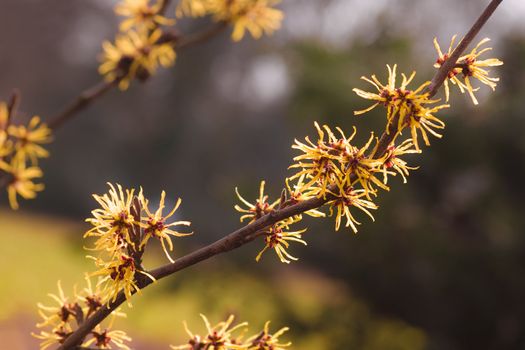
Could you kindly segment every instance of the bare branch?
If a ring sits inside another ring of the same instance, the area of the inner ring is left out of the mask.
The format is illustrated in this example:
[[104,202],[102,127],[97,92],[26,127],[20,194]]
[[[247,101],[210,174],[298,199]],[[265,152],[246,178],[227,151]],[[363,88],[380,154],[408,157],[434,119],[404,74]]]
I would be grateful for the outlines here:
[[55,130],[62,126],[65,122],[69,120],[76,114],[87,107],[92,103],[98,98],[104,95],[114,87],[118,85],[119,79],[109,82],[102,81],[80,93],[71,104],[67,106],[64,110],[53,118],[51,120],[48,124],[49,128]]

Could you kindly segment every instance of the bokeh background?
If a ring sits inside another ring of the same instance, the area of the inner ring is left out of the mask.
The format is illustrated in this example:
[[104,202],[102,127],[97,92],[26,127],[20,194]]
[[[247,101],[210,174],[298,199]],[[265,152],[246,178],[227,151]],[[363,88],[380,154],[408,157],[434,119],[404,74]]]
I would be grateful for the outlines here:
[[[401,71],[418,70],[418,84],[431,77],[436,56],[431,42],[435,35],[445,46],[454,33],[464,34],[489,1],[283,0],[286,19],[282,30],[270,38],[232,43],[227,33],[179,54],[175,68],[163,71],[144,84],[134,83],[128,92],[112,91],[57,132],[50,159],[43,161],[46,191],[14,213],[8,209],[5,192],[0,199],[0,344],[7,349],[33,349],[38,343],[29,336],[37,319],[36,301],[44,301],[60,279],[68,292],[92,266],[84,257],[82,236],[88,226],[83,222],[96,205],[90,194],[106,192],[106,181],[143,188],[153,201],[164,188],[172,199],[183,197],[181,218],[193,221],[194,236],[176,241],[176,252],[179,256],[216,239],[239,227],[234,187],[248,198],[256,197],[259,181],[265,178],[270,195],[278,196],[294,153],[290,147],[294,139],[313,133],[314,120],[349,130],[355,124],[364,137],[369,130],[381,131],[384,115],[378,110],[358,118],[352,111],[369,106],[351,91],[353,87],[369,88],[358,77],[375,73],[384,80],[386,63],[398,63]],[[525,185],[525,123],[523,102],[525,91],[525,3],[520,0],[505,0],[479,36],[493,39],[494,54],[506,63],[494,73],[502,78],[495,93],[483,86],[478,94],[481,105],[474,107],[467,96],[453,93],[451,109],[441,114],[448,125],[443,140],[432,139],[432,147],[410,161],[420,167],[404,186],[399,179],[392,180],[392,191],[379,197],[375,224],[364,218],[357,236],[346,230],[334,233],[332,220],[306,220],[308,247],[293,247],[300,261],[287,267],[269,254],[258,265],[253,258],[264,243],[258,242],[189,269],[144,291],[120,326],[133,336],[135,349],[161,349],[186,341],[181,321],[187,320],[193,330],[203,330],[197,314],[204,312],[216,323],[230,313],[249,321],[254,331],[270,318],[274,326],[289,325],[295,349],[525,349]],[[22,118],[38,113],[45,119],[56,113],[82,89],[97,82],[97,58],[102,40],[113,38],[119,24],[112,11],[115,0],[1,0],[0,5],[0,98],[6,100],[15,86],[23,91]],[[210,24],[204,20],[178,22],[183,32],[192,32]],[[159,249],[148,256],[150,267],[164,262]]]

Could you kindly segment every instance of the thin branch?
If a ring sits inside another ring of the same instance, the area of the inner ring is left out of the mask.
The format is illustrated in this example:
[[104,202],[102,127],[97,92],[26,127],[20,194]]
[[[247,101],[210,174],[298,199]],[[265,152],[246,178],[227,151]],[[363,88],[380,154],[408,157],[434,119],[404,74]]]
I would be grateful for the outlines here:
[[[444,63],[436,73],[426,90],[429,94],[429,97],[433,97],[437,92],[447,78],[449,73],[455,66],[460,57],[499,5],[504,0],[492,0],[482,13],[477,20],[464,37],[448,59]],[[397,135],[398,129],[399,113],[387,127],[388,131],[383,133],[378,143],[377,149],[373,155],[376,157],[382,156]]]
[[[51,129],[55,130],[62,126],[66,122],[73,118],[76,114],[83,110],[90,105],[96,100],[104,95],[118,85],[120,80],[116,79],[115,81],[109,82],[102,81],[80,93],[69,105],[65,107],[63,111],[51,119],[48,125]],[[192,46],[206,41],[218,34],[226,27],[223,21],[195,34],[181,37],[175,39],[174,46],[178,50]]]
[[71,104],[70,104],[60,113],[53,118],[51,120],[48,124],[48,127],[54,130],[58,129],[61,126],[67,121],[69,120],[76,114],[87,107],[91,104],[98,98],[104,95],[114,87],[118,85],[119,81],[118,79],[111,82],[102,81],[80,93]]
[[176,46],[178,49],[187,48],[199,44],[208,40],[223,31],[227,26],[227,22],[222,21],[218,22],[206,30],[204,30],[195,34],[186,36],[178,39]]
[[17,113],[17,109],[20,103],[21,97],[20,91],[17,89],[13,89],[13,91],[7,105],[8,112],[8,116],[7,125],[5,126],[6,130],[8,126],[12,120],[12,119]]
[[[251,241],[256,237],[258,232],[282,220],[322,206],[334,198],[330,196],[326,198],[314,198],[276,210],[237,230],[209,245],[178,259],[173,263],[165,265],[148,272],[158,280],[217,255],[237,248]],[[127,299],[121,291],[115,301],[101,308],[85,321],[74,333],[70,335],[57,350],[74,349],[91,330],[108,316]],[[456,61],[474,37],[502,0],[493,0],[465,37],[469,41],[462,45],[458,46],[451,58],[455,57]],[[391,141],[386,142],[388,138],[393,138],[397,131],[397,123],[391,123],[392,127],[388,132],[383,134],[373,155],[381,156],[386,150]],[[455,61],[449,60],[453,63],[447,69],[445,64],[433,78],[434,86],[430,93],[435,94],[446,77],[442,71],[444,66],[445,71],[454,66]],[[151,284],[151,280],[147,279],[138,285],[141,289]]]
[[11,174],[3,172],[0,175],[0,189],[5,187],[11,182],[12,178]]
[[160,8],[159,13],[164,14],[171,1],[172,0],[163,0]]
[[451,55],[440,68],[432,80],[427,89],[430,97],[433,97],[441,86],[447,77],[449,72],[453,69],[457,61],[491,16],[503,0],[492,0],[459,44]]

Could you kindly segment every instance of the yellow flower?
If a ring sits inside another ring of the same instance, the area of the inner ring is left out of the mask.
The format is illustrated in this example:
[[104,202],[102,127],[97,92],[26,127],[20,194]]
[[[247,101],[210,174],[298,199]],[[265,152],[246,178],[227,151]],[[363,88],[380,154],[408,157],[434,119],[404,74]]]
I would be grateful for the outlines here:
[[288,264],[292,261],[297,261],[298,259],[289,254],[289,253],[285,250],[289,248],[290,244],[289,242],[297,242],[306,245],[308,244],[302,239],[302,234],[307,230],[305,229],[299,231],[285,232],[284,228],[288,228],[288,224],[278,223],[271,227],[265,237],[265,247],[260,251],[256,257],[257,263],[261,258],[264,252],[269,248],[274,249],[281,262]]
[[179,346],[170,346],[175,350],[195,350],[199,349],[214,350],[283,350],[291,345],[291,342],[285,343],[280,343],[279,338],[290,329],[288,327],[284,327],[272,334],[269,330],[269,320],[265,325],[262,331],[244,341],[241,340],[242,335],[235,338],[231,337],[234,331],[240,331],[245,332],[247,324],[246,322],[240,324],[234,327],[230,328],[233,321],[234,317],[230,316],[227,321],[221,322],[217,325],[212,327],[206,317],[200,314],[206,325],[208,334],[204,337],[197,334],[193,334],[188,328],[186,322],[183,322],[184,327],[190,338],[187,344]]
[[[48,330],[42,329],[38,334],[32,333],[34,337],[43,340],[40,345],[41,349],[60,344],[81,325],[83,321],[103,305],[99,302],[103,297],[99,288],[93,289],[89,277],[86,276],[87,286],[79,294],[74,286],[74,297],[70,300],[63,291],[60,281],[58,283],[58,294],[48,294],[51,299],[55,302],[55,306],[46,306],[40,303],[38,305],[40,315],[44,321],[37,323],[37,328],[48,328]],[[87,347],[91,344],[96,343],[102,349],[108,349],[109,342],[121,349],[130,350],[119,340],[129,340],[122,331],[109,331],[116,316],[126,316],[117,309],[111,313],[111,317],[105,332],[99,332],[101,326],[99,324],[89,336],[92,338],[83,343],[83,347]],[[107,343],[102,342],[105,339]],[[105,333],[106,337],[102,337]]]
[[[449,87],[448,80],[459,88],[462,93],[468,92],[474,104],[477,106],[478,102],[474,94],[479,88],[473,88],[471,81],[472,77],[487,85],[494,91],[500,78],[489,77],[489,71],[483,67],[501,66],[503,62],[496,58],[492,58],[481,60],[478,59],[479,56],[488,51],[492,50],[492,48],[485,48],[478,51],[483,44],[487,43],[491,39],[483,38],[470,53],[460,57],[456,63],[455,67],[448,73],[448,79],[444,81],[446,97],[447,102],[449,98]],[[434,38],[434,45],[438,54],[438,58],[433,67],[440,68],[452,53],[456,35],[452,37],[447,53],[443,53],[436,38]],[[461,73],[463,81],[458,77]]]
[[272,0],[260,0],[256,1],[244,0],[245,7],[235,14],[233,21],[234,29],[232,35],[232,39],[235,41],[239,41],[243,38],[246,31],[247,31],[251,34],[253,38],[258,39],[264,34],[270,35],[275,31],[279,29],[284,16],[281,11],[271,7],[278,3],[280,1]]
[[[434,46],[438,54],[438,57],[434,66],[436,68],[440,68],[444,63],[451,55],[454,49],[453,48],[455,40],[458,35],[454,35],[451,40],[449,47],[446,53],[443,53],[438,42],[436,37],[433,41]],[[448,81],[450,80],[452,84],[457,84],[460,86],[460,90],[464,93],[464,89],[466,86],[455,76],[461,72],[461,68],[455,67],[450,71],[448,73],[448,78],[444,80],[445,93],[446,97],[446,102],[450,101],[449,100],[450,91]]]
[[99,258],[89,257],[95,261],[95,263],[100,269],[89,276],[103,276],[99,283],[102,287],[103,294],[108,296],[108,303],[115,301],[120,291],[122,290],[128,301],[128,305],[131,306],[131,302],[129,300],[135,292],[140,292],[140,288],[137,284],[136,279],[135,272],[139,272],[155,282],[155,278],[146,272],[137,269],[134,260],[130,257],[123,253],[121,255],[110,261],[106,262]]
[[42,318],[44,320],[36,325],[40,328],[49,326],[54,329],[61,327],[69,328],[69,322],[76,317],[81,309],[77,302],[69,302],[68,298],[65,295],[59,280],[57,284],[58,290],[58,295],[54,294],[48,294],[48,296],[54,300],[57,305],[53,306],[46,306],[40,303],[37,304],[39,314]]
[[338,231],[343,218],[346,218],[346,227],[351,227],[354,233],[357,233],[357,229],[356,225],[360,224],[350,212],[350,207],[355,207],[359,209],[369,216],[375,222],[374,218],[368,209],[374,210],[378,208],[374,203],[368,200],[362,199],[362,197],[366,196],[366,191],[361,189],[359,190],[354,190],[350,187],[345,188],[339,188],[339,194],[333,193],[333,195],[337,196],[337,199],[329,202],[330,206],[330,216],[334,215],[334,206],[336,209],[335,230]]
[[171,346],[172,349],[177,350],[193,350],[197,349],[218,350],[241,349],[238,345],[237,339],[233,338],[233,333],[240,330],[245,330],[247,323],[245,322],[232,327],[231,326],[235,317],[231,314],[226,321],[223,321],[212,327],[205,315],[200,314],[206,326],[207,331],[207,335],[203,337],[192,333],[188,328],[186,322],[183,323],[186,331],[190,337],[190,339],[187,344],[178,346]]
[[363,110],[353,112],[356,115],[364,114],[381,104],[387,108],[387,120],[391,121],[399,112],[401,121],[410,105],[407,101],[418,103],[428,103],[428,97],[418,94],[431,82],[426,82],[414,91],[407,89],[408,84],[412,81],[415,76],[415,71],[408,77],[402,73],[402,81],[400,87],[396,89],[396,76],[397,64],[392,67],[387,64],[388,74],[388,85],[383,85],[373,74],[370,79],[363,76],[361,79],[367,81],[377,89],[378,93],[367,92],[360,89],[354,88],[353,91],[359,96],[365,99],[376,101],[373,105]]
[[270,321],[267,321],[262,332],[246,340],[246,350],[286,350],[283,348],[289,347],[293,344],[291,342],[283,343],[279,343],[279,337],[289,330],[288,326],[280,329],[276,332],[272,334],[269,331],[269,327]]
[[[102,289],[101,290],[102,277],[98,277],[97,283],[93,286],[89,274],[85,274],[86,287],[81,290],[78,294],[75,288],[75,296],[78,302],[82,305],[82,309],[86,318],[90,316],[107,302],[107,297]],[[114,317],[126,317],[126,314],[120,311],[120,309],[116,309],[116,310],[112,312],[111,325]]]
[[17,194],[26,199],[34,199],[37,193],[44,189],[44,184],[34,184],[33,179],[42,177],[43,173],[39,167],[34,166],[27,168],[24,162],[19,161],[17,158],[13,158],[10,165],[0,162],[0,169],[11,175],[11,179],[8,184],[7,191],[11,208],[17,210],[19,207],[17,200]]
[[[388,191],[390,189],[378,179],[374,174],[379,171],[384,161],[385,156],[378,159],[367,157],[366,153],[375,138],[372,132],[370,137],[366,144],[361,148],[348,144],[344,154],[343,155],[343,161],[345,165],[346,173],[346,180],[337,184],[339,188],[346,186],[351,186],[358,182],[361,185],[367,198],[370,198],[370,194],[375,194],[376,192],[374,185]],[[356,134],[355,127],[352,137]],[[357,178],[352,181],[353,177]]]
[[0,163],[1,163],[3,158],[12,154],[13,152],[13,146],[11,140],[8,140],[3,143],[5,144],[0,144]]
[[93,195],[93,198],[98,202],[101,207],[92,211],[93,218],[85,220],[95,227],[86,232],[85,237],[97,237],[95,244],[94,250],[106,251],[113,255],[118,253],[129,244],[133,244],[130,234],[133,226],[136,222],[131,212],[132,201],[134,197],[134,189],[128,189],[124,192],[121,185],[117,184],[117,190],[111,183],[107,183],[110,188],[109,192],[103,195]]
[[268,196],[264,194],[265,181],[261,181],[259,191],[259,196],[257,200],[256,198],[255,204],[253,204],[244,199],[239,193],[237,188],[234,189],[239,199],[243,204],[247,206],[247,209],[235,204],[234,209],[241,213],[245,214],[241,216],[240,220],[242,223],[245,219],[249,219],[249,223],[254,221],[271,212],[276,206],[279,202],[279,200],[272,203],[268,203]]
[[7,156],[12,154],[14,148],[12,142],[9,138],[7,131],[9,121],[9,117],[6,104],[2,102],[0,104],[0,164],[3,158]]
[[14,146],[16,153],[16,157],[20,159],[20,161],[25,162],[28,157],[35,166],[38,158],[44,158],[49,156],[49,152],[39,145],[48,143],[52,141],[51,133],[51,129],[49,129],[45,123],[41,123],[39,116],[34,116],[30,121],[27,127],[20,125],[18,126],[10,125],[8,129],[8,134],[16,138],[17,138]]
[[40,344],[40,350],[44,350],[51,346],[63,343],[67,337],[68,337],[74,332],[71,330],[63,327],[59,327],[51,331],[42,331],[38,334],[32,333],[31,335],[36,338],[43,340]]
[[143,27],[151,30],[156,28],[161,25],[171,25],[175,24],[175,20],[167,18],[160,14],[160,10],[162,7],[162,2],[157,0],[154,4],[150,5],[151,0],[122,0],[115,8],[115,13],[120,16],[129,17],[120,24],[120,30],[124,32],[128,30],[132,27],[142,28]]
[[373,109],[380,104],[387,107],[387,120],[391,120],[391,116],[393,111],[393,106],[392,101],[394,97],[395,86],[396,80],[396,73],[397,65],[394,65],[392,69],[388,64],[387,66],[388,72],[388,82],[385,86],[379,81],[375,75],[372,75],[370,79],[364,76],[361,77],[361,79],[371,84],[376,88],[378,92],[376,93],[367,92],[360,89],[354,88],[353,91],[359,96],[363,98],[371,100],[376,101],[373,105],[365,109],[357,111],[353,111],[355,115],[360,115],[365,113]]
[[410,128],[412,140],[416,150],[420,150],[418,139],[418,131],[420,132],[423,138],[425,145],[429,146],[430,144],[427,132],[438,138],[443,137],[434,129],[444,129],[445,123],[435,116],[434,114],[441,109],[450,107],[447,105],[441,105],[430,108],[421,107],[414,104],[410,112],[406,116],[403,127],[406,125]]
[[[307,200],[315,196],[315,190],[307,187],[304,182],[305,174],[302,174],[297,180],[296,184],[290,186],[291,178],[286,178],[285,180],[286,188],[288,192],[289,198],[288,200],[291,205]],[[304,213],[313,217],[325,217],[325,213],[322,212],[316,209],[312,209]],[[301,217],[301,215],[298,216]]]
[[147,215],[148,216],[142,219],[146,221],[141,225],[144,229],[144,237],[141,243],[141,248],[146,244],[150,237],[155,237],[159,239],[163,249],[169,261],[173,263],[174,261],[168,253],[168,247],[171,252],[173,249],[173,245],[170,236],[179,237],[191,235],[193,233],[181,233],[170,228],[172,227],[181,225],[188,226],[192,223],[188,221],[177,221],[167,224],[166,220],[173,215],[180,205],[182,199],[178,199],[173,209],[167,214],[164,217],[162,213],[163,212],[166,192],[162,191],[158,209],[153,214],[148,207],[148,201],[143,196],[139,196],[141,204]]
[[[396,175],[396,172],[400,174],[403,179],[403,183],[407,182],[406,176],[410,175],[409,174],[409,170],[415,170],[419,167],[409,167],[405,161],[399,157],[405,154],[421,153],[421,151],[413,148],[414,146],[412,139],[407,139],[397,146],[392,144],[387,148],[385,160],[382,167],[383,175],[383,182],[386,184],[388,180],[388,175]],[[397,171],[393,173],[390,169]]]
[[94,345],[99,349],[113,349],[113,345],[118,349],[127,350],[131,349],[124,343],[132,340],[124,331],[118,330],[109,330],[107,329],[101,330],[101,328],[98,324],[97,326],[91,333],[92,338],[82,344],[82,348],[88,348],[92,345]]
[[275,31],[279,29],[284,16],[282,11],[272,8],[281,1],[279,0],[209,0],[208,4],[209,12],[214,15],[215,20],[232,23],[233,27],[232,39],[239,42],[244,36],[247,30],[253,38],[258,39],[264,34],[270,35]]
[[[341,155],[345,152],[347,144],[351,141],[354,135],[352,135],[347,139],[341,129],[337,128],[342,137],[338,139],[329,128],[324,124],[322,129],[316,121],[314,124],[318,134],[318,139],[317,143],[313,143],[308,136],[305,138],[306,144],[296,140],[292,148],[302,151],[304,153],[293,158],[296,163],[290,166],[289,169],[299,168],[299,171],[288,179],[292,180],[305,175],[307,183],[303,185],[303,188],[308,190],[310,194],[319,197],[325,197],[329,185],[336,183],[343,183],[346,177],[344,171],[340,166]],[[325,139],[325,134],[329,136]]]
[[[414,90],[408,89],[408,86],[415,76],[415,71],[408,77],[402,73],[402,81],[399,88],[395,88],[396,76],[396,64],[392,69],[387,65],[389,73],[389,82],[387,86],[382,85],[373,75],[371,80],[362,78],[374,85],[380,94],[365,92],[358,89],[353,89],[359,96],[364,98],[379,101],[370,107],[364,110],[355,112],[357,114],[365,113],[381,103],[387,107],[387,119],[390,124],[397,118],[397,132],[399,133],[406,127],[410,127],[413,142],[417,150],[419,150],[417,134],[417,130],[420,131],[427,146],[430,144],[428,138],[427,131],[437,137],[442,137],[433,129],[444,129],[444,123],[432,114],[439,110],[450,106],[448,105],[427,106],[441,101],[438,99],[430,99],[428,92],[424,92],[425,88],[430,84],[429,80]],[[389,129],[387,126],[387,133]]]
[[209,0],[181,0],[177,7],[176,13],[177,17],[189,16],[190,17],[200,17],[204,16],[209,12],[209,8],[208,4]]
[[302,169],[290,178],[290,180],[304,176],[308,182],[301,187],[310,195],[314,195],[325,198],[330,186],[337,188],[343,186],[360,183],[368,197],[376,192],[374,185],[388,191],[388,187],[375,177],[375,173],[380,171],[384,156],[377,160],[364,155],[375,139],[373,133],[364,147],[358,148],[351,143],[356,134],[356,128],[348,138],[340,128],[336,128],[340,136],[336,136],[325,124],[322,128],[315,122],[319,137],[316,145],[306,136],[306,143],[302,143],[296,140],[292,148],[298,149],[305,153],[294,158],[295,164],[289,167]]
[[99,72],[104,75],[107,82],[118,81],[120,90],[126,90],[129,86],[130,82],[136,77],[144,79],[155,73],[159,66],[168,67],[173,65],[176,58],[176,54],[171,43],[160,40],[163,34],[159,28],[149,34],[148,31],[137,31],[131,30],[126,33],[117,36],[114,45],[106,40],[103,44],[104,51],[102,63],[99,68]]
[[[9,114],[7,106],[5,102],[0,102],[0,149],[4,146],[5,141],[6,141],[8,136],[7,131],[7,129],[9,121]],[[2,157],[1,151],[1,149],[0,152],[0,157]]]

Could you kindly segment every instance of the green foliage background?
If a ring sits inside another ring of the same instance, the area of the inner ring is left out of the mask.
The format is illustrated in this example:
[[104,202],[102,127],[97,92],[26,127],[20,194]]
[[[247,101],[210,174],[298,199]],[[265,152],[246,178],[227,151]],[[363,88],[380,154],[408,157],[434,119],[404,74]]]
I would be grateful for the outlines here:
[[[494,55],[502,58],[506,65],[493,71],[502,78],[495,94],[482,87],[479,106],[473,106],[467,96],[453,93],[452,107],[440,114],[447,125],[443,140],[434,139],[421,156],[412,157],[409,163],[420,166],[405,185],[398,179],[392,180],[392,191],[381,194],[375,224],[363,217],[359,234],[334,231],[331,219],[306,220],[308,247],[298,247],[292,252],[302,260],[291,266],[280,265],[268,254],[259,265],[253,260],[262,242],[214,259],[144,291],[144,298],[137,298],[123,326],[137,341],[137,349],[160,349],[183,340],[182,320],[187,320],[192,329],[203,329],[197,313],[205,312],[216,322],[231,312],[250,322],[254,331],[270,318],[273,326],[291,325],[290,336],[298,349],[522,349],[525,345],[525,268],[524,203],[525,153],[523,96],[525,89],[525,29],[503,31],[489,25],[481,35],[496,36]],[[35,317],[35,301],[43,301],[60,278],[65,286],[81,280],[82,272],[91,269],[80,239],[87,226],[81,224],[95,204],[89,194],[105,192],[105,181],[119,182],[127,186],[143,186],[152,200],[165,188],[170,196],[182,196],[182,217],[192,221],[196,235],[175,245],[179,256],[239,228],[233,189],[237,185],[245,198],[255,197],[260,179],[266,179],[269,192],[277,197],[294,153],[290,148],[293,139],[313,134],[314,119],[349,131],[356,124],[360,141],[368,137],[368,131],[382,132],[385,116],[379,108],[366,115],[354,118],[353,111],[369,105],[350,91],[354,87],[369,88],[358,77],[375,73],[383,80],[386,76],[385,63],[398,63],[401,72],[417,69],[417,84],[432,77],[435,57],[430,43],[437,32],[444,43],[453,31],[464,32],[484,4],[468,0],[453,8],[457,17],[439,15],[421,1],[420,19],[413,13],[415,2],[399,1],[395,9],[368,20],[376,34],[355,34],[352,40],[334,45],[317,38],[295,38],[285,29],[277,38],[234,45],[225,36],[179,55],[175,68],[141,86],[136,84],[126,93],[113,92],[59,132],[51,148],[52,158],[44,162],[47,190],[35,201],[26,203],[20,216],[3,210],[0,215],[0,270],[4,281],[0,290],[0,339],[9,340],[21,350],[35,346],[27,337]],[[0,13],[0,50],[15,54],[3,55],[4,65],[10,67],[0,83],[0,96],[7,97],[13,85],[23,89],[23,112],[52,115],[77,89],[95,82],[97,44],[82,58],[69,47],[82,23],[110,23],[87,39],[97,43],[113,34],[116,25],[110,10],[89,2],[60,1],[43,16],[25,2],[11,1],[1,4],[10,11]],[[253,67],[262,62],[284,64],[287,80],[283,96],[265,105],[249,83]],[[30,17],[23,29],[14,31],[16,15]],[[26,45],[37,31],[41,36],[37,44]],[[150,267],[162,262],[151,253]],[[288,13],[288,17],[301,16],[301,11]],[[495,16],[507,16],[504,7]],[[21,73],[32,67],[30,76]]]

